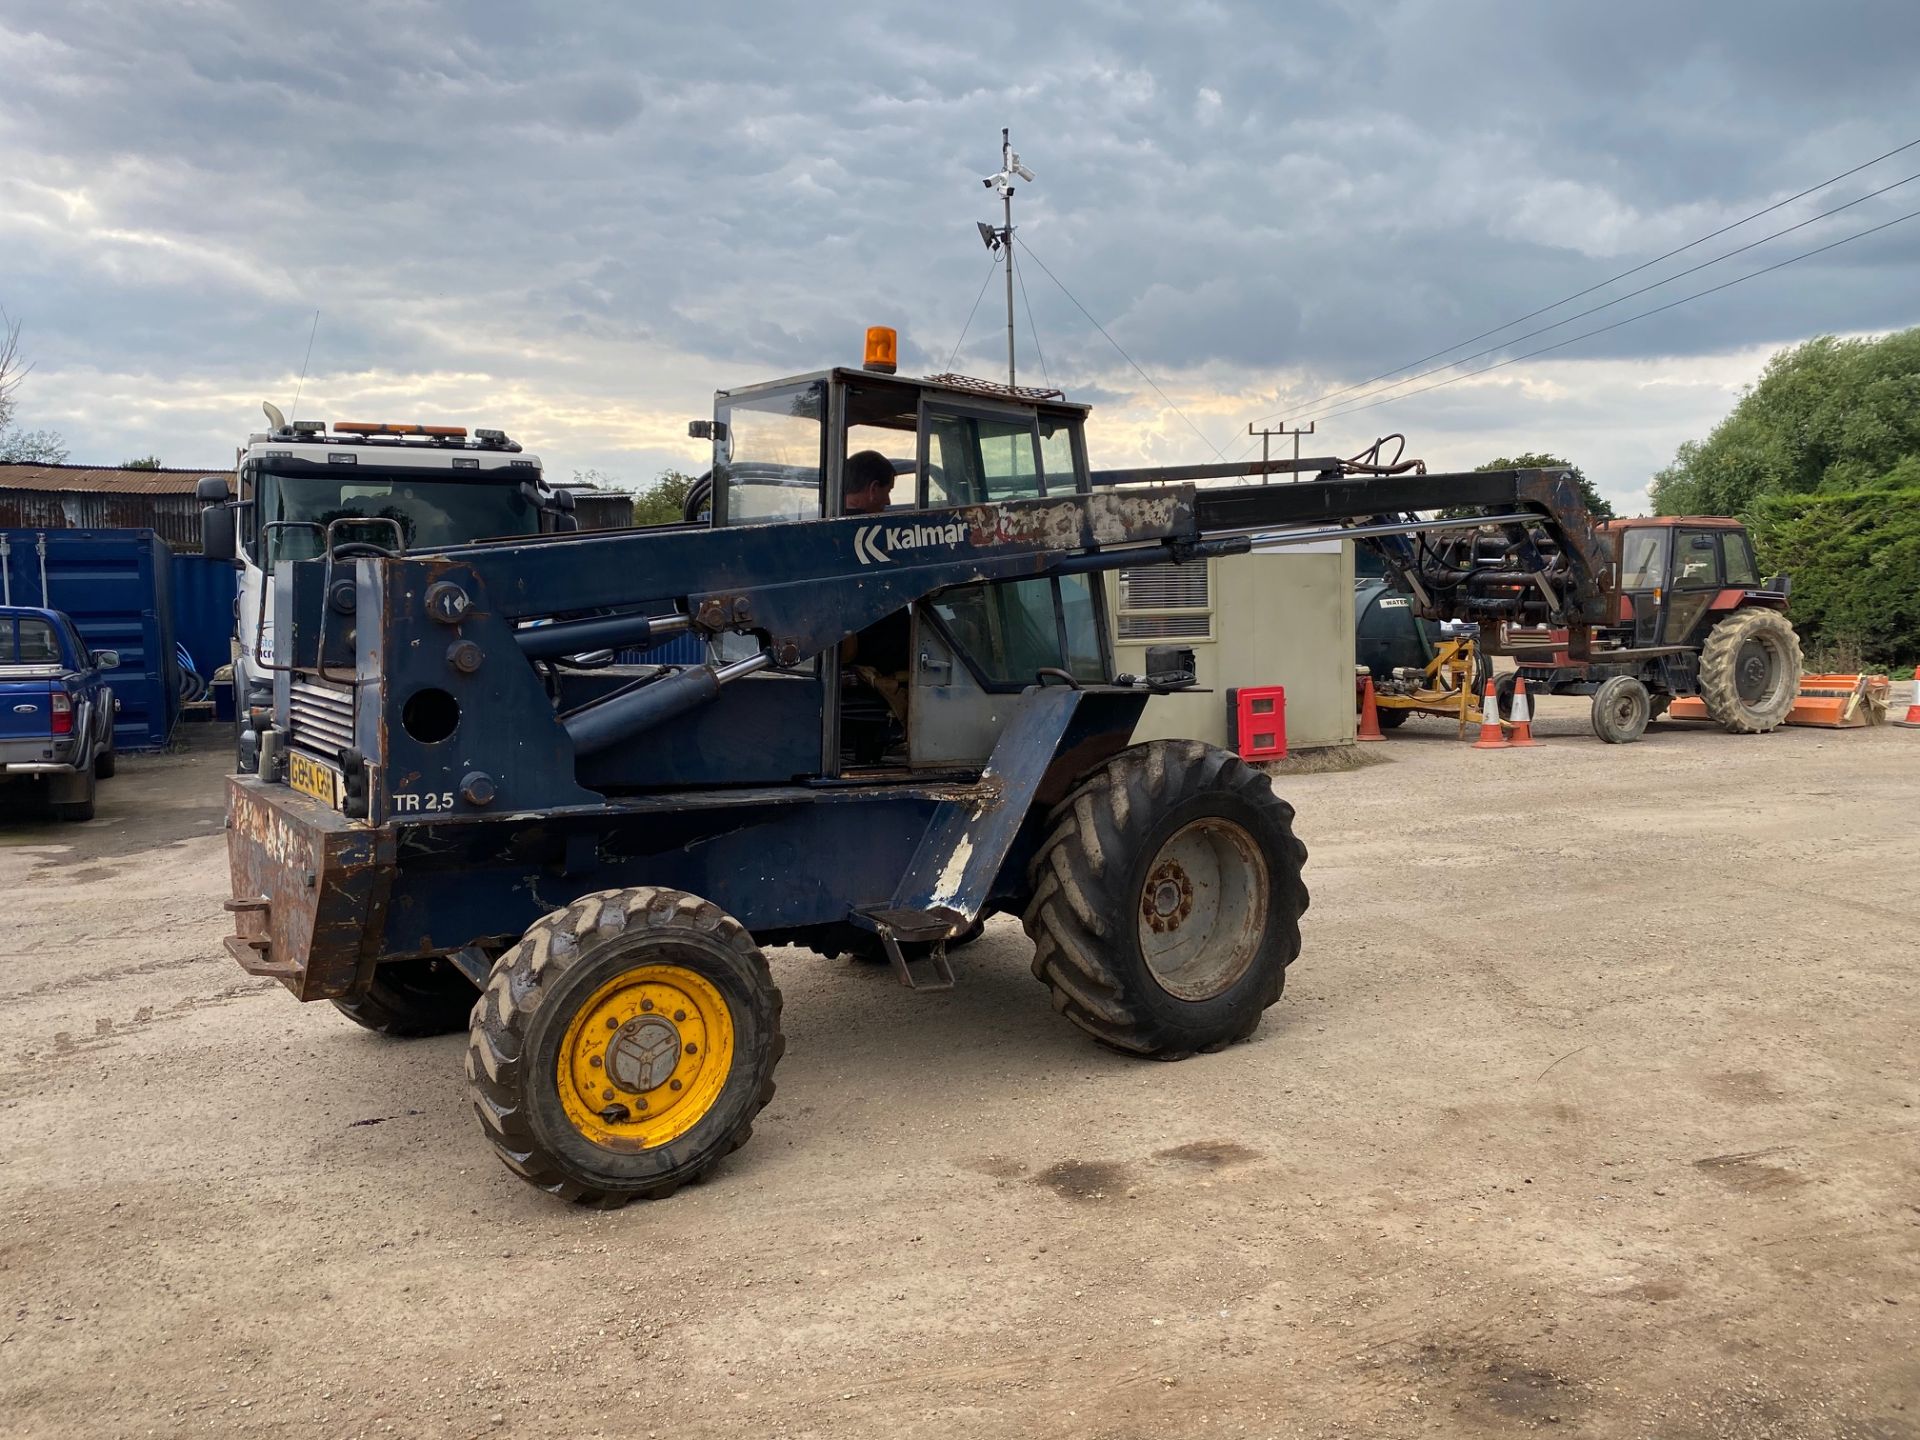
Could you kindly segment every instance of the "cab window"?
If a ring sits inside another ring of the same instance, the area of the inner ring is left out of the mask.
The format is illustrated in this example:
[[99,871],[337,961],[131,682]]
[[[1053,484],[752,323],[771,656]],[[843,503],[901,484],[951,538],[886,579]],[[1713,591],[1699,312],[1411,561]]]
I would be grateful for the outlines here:
[[1666,527],[1649,527],[1627,531],[1623,536],[1620,585],[1623,590],[1650,590],[1664,586],[1668,551],[1672,531]]
[[1718,587],[1721,583],[1718,535],[1709,531],[1679,531],[1672,584],[1676,588]]
[[1725,579],[1728,584],[1751,587],[1759,584],[1748,537],[1739,533],[1725,532],[1721,537]]
[[[854,384],[845,391],[846,424],[843,451],[848,463],[842,480],[840,514],[869,513],[874,509],[909,509],[916,504],[917,487],[914,479],[918,423],[915,396],[891,387],[862,388]],[[871,467],[871,460],[855,460],[876,455],[884,459],[897,478],[885,506],[850,504],[848,498],[857,477]]]
[[1030,416],[1000,418],[992,415],[932,412],[928,416],[928,469],[927,504],[934,506],[974,504],[1038,497],[1044,495],[1036,427]]
[[60,662],[61,655],[52,625],[42,618],[18,617],[10,623],[0,619],[0,663],[34,665]]
[[1042,417],[1038,426],[1041,460],[1046,485],[1050,493],[1059,494],[1076,489],[1076,470],[1073,454],[1072,435],[1073,427],[1069,422]]
[[716,523],[745,524],[818,518],[822,514],[823,385],[816,382],[782,387],[726,400],[716,406],[716,417],[726,425],[725,439],[716,447],[715,488],[717,500]]

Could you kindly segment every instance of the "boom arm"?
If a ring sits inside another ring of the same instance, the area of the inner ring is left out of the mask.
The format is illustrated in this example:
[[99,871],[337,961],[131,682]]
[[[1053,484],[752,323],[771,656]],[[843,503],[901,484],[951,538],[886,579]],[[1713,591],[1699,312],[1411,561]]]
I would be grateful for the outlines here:
[[[914,602],[956,586],[1147,566],[1349,533],[1385,554],[1428,617],[1567,624],[1576,654],[1608,610],[1608,552],[1568,475],[1542,470],[1480,474],[1343,476],[1293,484],[1198,489],[1191,484],[1135,485],[1043,498],[802,522],[545,535],[474,544],[432,553],[358,557],[352,582],[320,560],[284,566],[295,669],[331,678],[348,666],[357,676],[353,750],[436,795],[498,794],[510,806],[520,795],[594,800],[574,785],[575,765],[716,698],[727,683],[763,668],[800,666]],[[626,686],[553,687],[540,677],[538,662],[597,649],[644,645],[664,632],[691,630],[712,639],[728,632],[752,637],[753,649],[728,664],[646,674]],[[289,671],[275,703],[286,726],[297,689],[308,706],[322,702]],[[450,747],[440,743],[475,706],[489,721]],[[1466,511],[1464,518],[1425,515],[1444,506]]]

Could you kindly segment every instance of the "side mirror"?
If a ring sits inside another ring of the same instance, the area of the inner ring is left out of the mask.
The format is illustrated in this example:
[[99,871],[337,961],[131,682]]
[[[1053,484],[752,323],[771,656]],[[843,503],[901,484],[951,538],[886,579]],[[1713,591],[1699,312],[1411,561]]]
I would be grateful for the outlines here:
[[196,498],[206,504],[216,504],[225,503],[233,499],[227,477],[216,475],[201,478],[196,485]]
[[1690,548],[1697,551],[1709,551],[1713,549],[1715,544],[1714,538],[1710,535],[1698,534],[1690,538]]
[[236,509],[229,503],[212,505],[201,512],[202,552],[208,559],[238,564],[236,528]]
[[94,653],[93,659],[96,667],[105,670],[117,669],[119,665],[119,654],[115,651],[99,651]]

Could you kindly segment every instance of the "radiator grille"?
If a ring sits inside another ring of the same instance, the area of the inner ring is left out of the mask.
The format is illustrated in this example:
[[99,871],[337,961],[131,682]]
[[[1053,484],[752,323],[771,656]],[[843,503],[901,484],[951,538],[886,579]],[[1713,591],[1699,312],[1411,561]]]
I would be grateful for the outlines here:
[[351,687],[295,677],[290,683],[290,742],[330,761],[336,761],[340,752],[354,747],[354,693]]

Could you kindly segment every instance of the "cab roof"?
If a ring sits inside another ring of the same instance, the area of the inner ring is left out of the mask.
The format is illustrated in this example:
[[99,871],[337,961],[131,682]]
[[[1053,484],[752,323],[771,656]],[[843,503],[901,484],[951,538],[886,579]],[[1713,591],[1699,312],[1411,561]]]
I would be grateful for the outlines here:
[[1645,517],[1618,518],[1604,522],[1600,528],[1609,532],[1623,529],[1684,527],[1730,530],[1745,530],[1744,523],[1737,518],[1721,516],[1657,516]]
[[1065,400],[1063,392],[1054,389],[1008,385],[984,379],[948,373],[925,377],[901,375],[850,367],[837,367],[719,391],[720,396],[738,400],[754,393],[797,385],[825,381],[935,393],[958,400],[997,402],[1050,413],[1084,417],[1092,407]]

